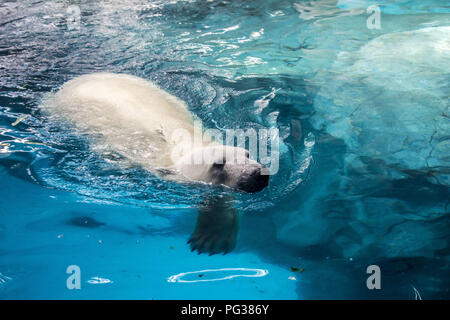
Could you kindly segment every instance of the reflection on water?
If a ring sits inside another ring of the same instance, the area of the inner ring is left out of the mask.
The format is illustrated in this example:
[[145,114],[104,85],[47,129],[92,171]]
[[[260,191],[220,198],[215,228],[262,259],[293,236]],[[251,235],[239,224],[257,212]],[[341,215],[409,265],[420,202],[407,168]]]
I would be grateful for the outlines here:
[[186,283],[199,282],[214,281],[227,280],[232,279],[238,277],[261,277],[265,276],[269,273],[268,270],[259,269],[239,268],[223,268],[219,269],[211,270],[206,270],[194,271],[182,273],[175,275],[169,277],[167,281],[170,282],[181,282]]
[[1,273],[0,274],[0,284],[4,284],[11,280],[12,280],[12,278],[5,275]]
[[98,277],[92,277],[91,279],[87,281],[90,284],[109,284],[114,282],[109,279]]

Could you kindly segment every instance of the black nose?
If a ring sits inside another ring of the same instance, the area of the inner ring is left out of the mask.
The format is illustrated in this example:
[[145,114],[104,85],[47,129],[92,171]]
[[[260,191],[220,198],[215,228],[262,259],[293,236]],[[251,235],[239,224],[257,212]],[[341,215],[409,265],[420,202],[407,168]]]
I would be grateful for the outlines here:
[[258,168],[246,179],[240,182],[238,188],[239,186],[239,189],[249,193],[255,193],[260,191],[267,187],[269,182],[269,175],[262,175],[261,172],[260,168]]

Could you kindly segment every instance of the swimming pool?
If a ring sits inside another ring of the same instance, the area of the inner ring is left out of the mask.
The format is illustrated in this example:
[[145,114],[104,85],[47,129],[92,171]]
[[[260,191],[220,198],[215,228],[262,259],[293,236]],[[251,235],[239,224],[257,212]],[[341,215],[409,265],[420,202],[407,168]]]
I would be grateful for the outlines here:
[[[167,0],[95,1],[27,1],[0,3],[0,185],[0,299],[359,299],[363,298],[412,299],[449,298],[449,171],[450,11],[443,1],[371,1],[365,0],[271,1],[171,1]],[[202,185],[183,185],[161,180],[139,167],[119,167],[117,155],[92,153],[88,138],[42,113],[39,105],[65,82],[79,75],[102,71],[126,73],[148,79],[179,98],[210,128],[278,128],[280,137],[280,170],[272,176],[269,187],[254,196]],[[240,218],[239,237],[236,249],[227,255],[198,255],[190,252],[187,240],[195,225],[197,206],[205,194],[232,193]],[[366,285],[368,265],[381,266],[382,290],[369,290]],[[68,289],[68,266],[76,266],[81,274],[81,289]]]

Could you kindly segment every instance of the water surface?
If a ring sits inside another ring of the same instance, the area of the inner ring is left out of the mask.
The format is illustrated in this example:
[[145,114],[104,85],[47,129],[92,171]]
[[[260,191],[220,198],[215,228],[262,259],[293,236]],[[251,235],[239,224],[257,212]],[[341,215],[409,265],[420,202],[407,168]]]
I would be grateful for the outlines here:
[[[4,1],[0,5],[0,178],[0,297],[4,299],[91,298],[184,299],[208,298],[243,299],[415,298],[415,287],[424,299],[449,297],[449,156],[450,10],[444,1],[367,1],[363,0],[259,1],[79,1],[80,20],[67,20],[75,11],[67,11],[72,1],[26,1]],[[231,192],[207,186],[176,184],[160,180],[138,167],[121,168],[115,155],[97,154],[89,149],[89,138],[40,112],[39,105],[63,83],[79,75],[101,71],[129,73],[152,81],[184,101],[209,128],[278,128],[280,132],[280,169],[266,190],[254,195],[235,194],[234,204],[240,211],[240,237],[235,251],[223,257],[191,254],[186,241],[195,224],[196,206],[206,195]],[[382,269],[382,290],[368,291],[366,268],[374,263]],[[66,289],[66,267],[78,264],[82,274],[82,290]],[[381,9],[381,29],[368,29],[366,8],[375,4]],[[188,282],[170,281],[171,277],[187,273]],[[259,270],[268,271],[257,277],[246,276]]]

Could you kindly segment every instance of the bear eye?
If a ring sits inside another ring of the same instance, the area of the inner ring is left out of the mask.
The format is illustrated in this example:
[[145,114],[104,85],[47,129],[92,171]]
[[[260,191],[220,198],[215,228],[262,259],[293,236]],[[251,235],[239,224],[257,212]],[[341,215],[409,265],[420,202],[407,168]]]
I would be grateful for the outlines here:
[[226,161],[225,160],[224,158],[223,161],[220,163],[216,162],[212,164],[213,168],[219,169],[223,169],[224,166]]
[[248,150],[247,152],[246,150],[245,154],[246,158],[249,158],[250,155]]

